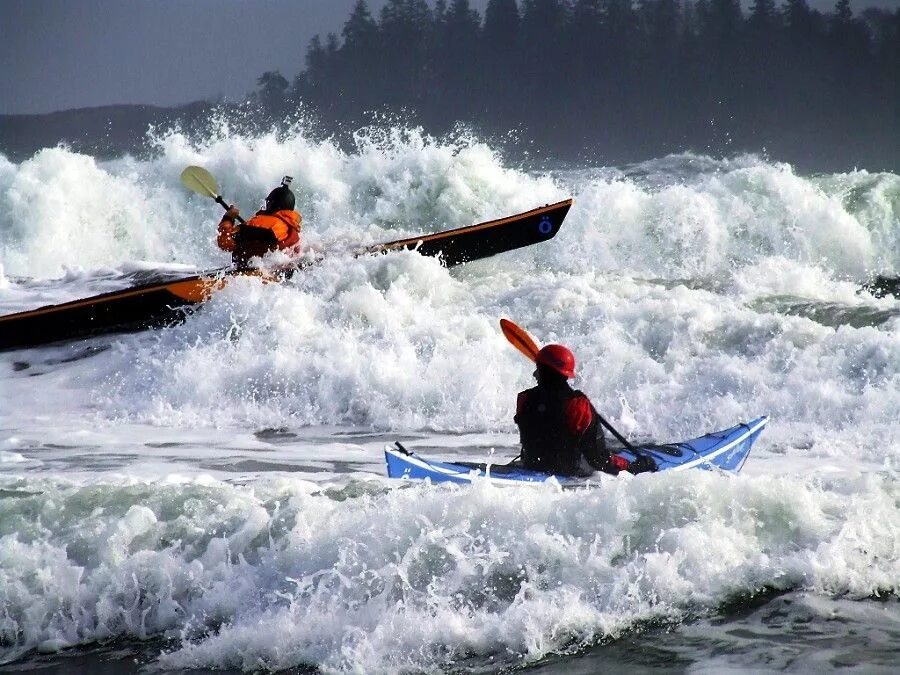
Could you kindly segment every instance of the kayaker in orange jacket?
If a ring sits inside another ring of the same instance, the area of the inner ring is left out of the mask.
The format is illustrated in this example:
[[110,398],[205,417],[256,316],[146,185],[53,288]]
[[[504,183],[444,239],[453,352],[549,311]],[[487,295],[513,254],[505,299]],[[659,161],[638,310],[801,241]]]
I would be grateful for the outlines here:
[[234,265],[238,267],[246,267],[251,258],[261,256],[272,251],[283,250],[299,253],[302,216],[295,209],[295,197],[289,186],[292,179],[287,175],[282,181],[282,185],[272,190],[266,198],[265,208],[259,211],[244,224],[238,224],[239,210],[233,206],[229,208],[218,225],[217,245],[223,250],[231,252]]

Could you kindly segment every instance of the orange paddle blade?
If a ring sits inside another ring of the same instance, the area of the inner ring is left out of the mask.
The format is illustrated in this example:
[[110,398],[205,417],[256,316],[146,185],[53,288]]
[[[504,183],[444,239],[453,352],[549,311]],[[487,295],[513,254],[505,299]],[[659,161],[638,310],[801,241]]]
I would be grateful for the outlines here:
[[538,346],[527,332],[512,321],[505,319],[500,319],[500,324],[503,334],[512,345],[532,361],[535,361],[539,348]]

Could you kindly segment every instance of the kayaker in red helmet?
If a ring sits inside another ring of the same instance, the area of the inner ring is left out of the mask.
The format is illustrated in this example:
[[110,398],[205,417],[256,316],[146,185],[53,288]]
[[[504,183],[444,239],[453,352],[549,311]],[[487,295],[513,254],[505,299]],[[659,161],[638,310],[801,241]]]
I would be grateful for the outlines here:
[[598,415],[587,396],[569,385],[568,380],[575,377],[575,357],[569,349],[559,344],[550,344],[539,350],[535,360],[537,365],[534,374],[538,386],[518,393],[515,421],[519,428],[522,448],[521,461],[526,468],[566,476],[588,475],[598,470],[614,474],[626,469],[634,473],[655,469],[640,458],[632,462],[609,451]]
[[264,255],[269,252],[277,250],[299,251],[302,217],[295,209],[295,197],[289,186],[292,178],[285,175],[281,185],[270,192],[265,201],[265,208],[259,211],[244,224],[238,226],[239,210],[232,205],[223,217],[218,226],[217,244],[223,250],[231,252],[234,265],[238,267],[246,267],[250,258]]

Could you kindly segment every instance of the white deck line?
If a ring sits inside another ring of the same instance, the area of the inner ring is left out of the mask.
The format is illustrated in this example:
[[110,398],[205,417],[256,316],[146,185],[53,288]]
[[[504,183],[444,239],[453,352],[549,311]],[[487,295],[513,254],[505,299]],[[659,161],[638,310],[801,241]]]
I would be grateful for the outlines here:
[[668,470],[677,471],[694,467],[702,464],[709,463],[715,458],[731,449],[736,445],[744,441],[755,432],[763,428],[768,422],[768,416],[760,418],[754,426],[748,428],[743,434],[710,454],[703,455],[696,459],[674,467]]

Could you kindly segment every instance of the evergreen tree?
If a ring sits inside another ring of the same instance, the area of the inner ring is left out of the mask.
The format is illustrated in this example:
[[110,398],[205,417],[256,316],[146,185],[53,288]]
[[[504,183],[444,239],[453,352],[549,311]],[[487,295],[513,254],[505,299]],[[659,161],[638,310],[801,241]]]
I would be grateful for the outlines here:
[[750,12],[746,25],[746,36],[743,43],[744,49],[740,59],[740,70],[737,78],[742,84],[741,95],[739,104],[746,114],[740,125],[741,132],[744,138],[763,138],[766,145],[771,144],[768,135],[777,125],[777,117],[780,113],[779,109],[770,105],[769,101],[783,99],[788,93],[783,86],[783,67],[785,59],[781,43],[782,22],[774,0],[754,0],[750,7]]
[[[745,20],[739,0],[523,0],[520,7],[515,0],[487,0],[483,28],[471,0],[435,0],[433,11],[425,0],[384,0],[377,23],[365,0],[357,0],[342,32],[342,43],[333,35],[313,38],[306,54],[306,70],[297,77],[295,89],[329,120],[355,119],[370,108],[409,109],[418,121],[440,132],[458,121],[480,123],[489,133],[517,127],[536,142],[562,149],[601,149],[611,157],[647,157],[685,148],[725,151],[770,149],[777,157],[779,148],[803,158],[896,157],[900,150],[900,11],[869,9],[854,17],[849,0],[834,0],[834,10],[826,15],[811,9],[808,0],[749,0]],[[256,97],[272,108],[284,97],[287,82],[275,70],[262,75]]]
[[814,40],[815,34],[815,25],[816,21],[813,12],[809,6],[807,0],[786,0],[782,10],[786,28],[790,40],[796,47],[807,50]]
[[[447,50],[446,57],[452,54],[468,57],[473,56],[477,48],[481,23],[479,14],[472,9],[468,0],[452,0],[444,18],[444,43]],[[469,58],[463,58],[464,63],[469,63]]]
[[640,0],[639,7],[639,13],[645,36],[648,51],[652,56],[653,60],[660,64],[677,58],[677,50],[682,27],[682,15],[679,0]]
[[631,0],[603,0],[602,24],[603,28],[604,42],[606,46],[607,59],[611,65],[621,68],[630,61],[630,53],[635,50],[637,30],[637,16],[633,8]]
[[289,82],[278,70],[273,71],[265,71],[257,80],[258,89],[257,98],[267,112],[277,112],[285,105],[286,93],[289,86]]
[[378,27],[371,13],[366,0],[357,0],[350,16],[343,26],[342,35],[344,42],[343,48],[348,52],[361,55],[365,54],[372,55],[373,50],[377,47]]
[[478,74],[475,81],[474,91],[479,103],[490,116],[505,123],[497,126],[513,127],[521,120],[521,111],[516,99],[521,71],[519,60],[520,15],[516,0],[489,0],[485,10],[484,22],[478,52]]
[[379,29],[365,0],[357,0],[342,30],[343,43],[335,60],[332,85],[334,103],[333,110],[343,118],[351,117],[361,109],[367,110],[381,106],[385,101],[384,91],[390,75],[382,66],[381,59],[375,58],[380,46]]
[[737,47],[737,40],[743,24],[743,18],[739,0],[710,0],[709,2],[704,31],[714,52],[721,53],[729,51],[729,47]]
[[483,34],[485,42],[496,47],[493,53],[497,54],[506,49],[512,49],[516,43],[520,21],[520,17],[516,0],[489,0],[485,12],[484,29]]
[[868,112],[880,108],[879,100],[885,95],[882,89],[872,84],[879,80],[870,76],[878,70],[878,64],[873,62],[870,57],[871,49],[869,34],[862,22],[854,18],[848,0],[838,0],[828,22],[824,60],[827,64],[821,76],[823,83],[821,87],[829,90],[829,111],[830,122],[836,133],[842,128],[859,124]]
[[311,40],[307,50],[305,59],[306,67],[304,80],[308,86],[313,89],[321,85],[325,79],[324,74],[328,64],[328,58],[324,48],[321,42],[321,37],[317,34]]
[[854,17],[848,0],[837,0],[834,13],[829,22],[829,32],[830,49],[837,54],[842,54],[847,58],[858,62],[863,61],[870,51],[870,42],[868,33],[863,23]]
[[603,0],[576,0],[573,7],[572,12],[573,25],[577,27],[588,28],[595,28],[599,26],[602,20],[603,14]]
[[593,74],[597,75],[597,70],[602,68],[601,63],[603,56],[604,37],[603,32],[603,0],[576,0],[572,10],[572,19],[569,34],[573,52],[573,72],[580,79],[589,77]]
[[432,15],[433,24],[436,26],[440,26],[446,21],[448,9],[447,6],[447,0],[437,0]]
[[753,0],[750,10],[750,15],[748,21],[748,25],[752,34],[758,36],[771,35],[774,31],[778,21],[778,16],[775,4],[775,0]]
[[849,23],[853,17],[850,5],[849,0],[838,0],[835,7],[834,18],[837,23]]
[[431,71],[434,77],[431,103],[435,115],[440,117],[443,124],[450,124],[455,120],[469,117],[480,105],[472,98],[473,86],[478,77],[477,67],[479,44],[480,16],[472,9],[468,0],[452,0],[449,7],[436,9],[443,10],[440,18],[436,20]]
[[554,108],[558,110],[564,103],[562,94],[568,81],[565,77],[565,56],[570,48],[565,42],[565,30],[567,15],[567,6],[560,0],[524,0],[522,7],[520,57],[523,86],[523,93],[530,103],[524,117],[533,123],[537,119],[544,118],[549,109]]
[[561,0],[523,0],[521,29],[524,43],[523,47],[526,53],[542,56],[545,50],[558,50],[560,46],[558,42],[563,34],[563,30],[566,20],[567,5]]
[[399,107],[408,106],[416,107],[427,97],[428,85],[428,50],[432,34],[432,13],[425,0],[389,0],[380,13],[380,43],[378,53],[386,72],[391,75],[391,82],[385,84],[391,98]]

